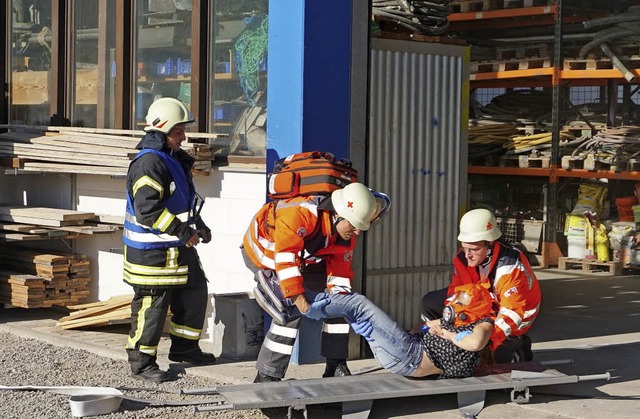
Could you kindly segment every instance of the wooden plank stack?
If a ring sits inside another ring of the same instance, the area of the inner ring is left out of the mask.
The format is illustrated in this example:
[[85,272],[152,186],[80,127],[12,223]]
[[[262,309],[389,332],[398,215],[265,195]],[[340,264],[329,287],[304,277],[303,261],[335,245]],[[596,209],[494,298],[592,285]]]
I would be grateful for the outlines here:
[[131,311],[130,306],[132,299],[132,295],[125,295],[110,298],[109,300],[79,305],[70,306],[66,307],[71,310],[77,310],[59,320],[56,325],[63,329],[72,329],[91,326],[95,327],[128,322],[131,316]]
[[93,213],[53,208],[0,205],[0,242],[57,239],[69,239],[96,234],[117,232],[123,224],[123,217],[98,216]]
[[[143,131],[85,128],[75,127],[40,127],[0,125],[0,128],[7,128],[12,131],[0,134],[0,164],[28,171],[93,174],[115,176],[125,176],[131,160],[137,153],[136,147],[144,133]],[[196,159],[194,174],[208,174],[212,168],[211,163],[214,158],[208,139],[194,133],[181,145],[184,150]],[[201,143],[204,139],[208,143]]]
[[90,263],[84,255],[66,253],[48,253],[40,250],[2,246],[0,250],[0,302],[23,308],[46,308],[54,306],[64,306],[72,304],[78,304],[90,294],[88,286],[91,280],[90,269]]

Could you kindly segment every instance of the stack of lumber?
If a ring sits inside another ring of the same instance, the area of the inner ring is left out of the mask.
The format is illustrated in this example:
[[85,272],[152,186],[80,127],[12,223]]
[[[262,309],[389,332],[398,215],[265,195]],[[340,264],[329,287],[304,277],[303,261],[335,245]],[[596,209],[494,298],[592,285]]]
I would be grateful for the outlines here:
[[125,295],[110,298],[109,300],[79,305],[67,306],[69,310],[77,310],[59,320],[56,325],[63,329],[71,329],[91,326],[96,327],[126,322],[128,322],[131,316],[131,311],[130,306],[132,299],[132,295]]
[[[136,146],[145,132],[141,131],[68,127],[39,127],[0,125],[0,128],[6,128],[11,131],[0,134],[0,163],[27,171],[93,174],[115,176],[125,176],[131,159],[137,154]],[[196,159],[194,174],[208,174],[211,168],[211,162],[214,158],[209,143],[202,143],[199,136],[194,135],[194,142],[188,141],[181,144],[184,150]]]
[[77,304],[90,294],[88,287],[91,280],[90,271],[90,263],[85,256],[77,254],[53,253],[32,249],[2,246],[0,250],[0,302],[23,308],[47,308],[53,306],[65,306],[71,304]]
[[39,240],[57,238],[73,238],[102,233],[112,233],[118,231],[123,223],[121,217],[98,216],[93,213],[63,209],[40,207],[28,207],[22,206],[0,205],[0,241],[16,241]]

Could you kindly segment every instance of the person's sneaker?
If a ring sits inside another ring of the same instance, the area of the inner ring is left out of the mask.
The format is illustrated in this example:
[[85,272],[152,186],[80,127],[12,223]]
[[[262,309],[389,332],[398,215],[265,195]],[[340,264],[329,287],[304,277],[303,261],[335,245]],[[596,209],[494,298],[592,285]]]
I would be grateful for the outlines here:
[[253,382],[254,383],[276,382],[280,382],[281,380],[280,378],[276,377],[270,376],[259,371],[258,372]]
[[324,374],[322,376],[323,378],[332,377],[350,376],[351,373],[345,361],[344,360],[337,363],[333,363],[327,362]]
[[166,371],[161,370],[158,366],[153,366],[141,372],[137,373],[132,373],[131,376],[136,379],[150,382],[159,383],[171,380],[171,375]]
[[268,277],[260,270],[257,275],[258,283],[254,290],[254,296],[258,304],[266,313],[270,315],[277,324],[284,325],[294,316],[295,306],[290,299],[285,298],[278,282],[270,277]]
[[183,362],[190,363],[194,365],[204,366],[205,365],[211,365],[216,362],[216,358],[213,354],[204,352],[199,348],[195,348],[188,351],[180,352],[170,352],[168,356],[169,360],[176,362]]

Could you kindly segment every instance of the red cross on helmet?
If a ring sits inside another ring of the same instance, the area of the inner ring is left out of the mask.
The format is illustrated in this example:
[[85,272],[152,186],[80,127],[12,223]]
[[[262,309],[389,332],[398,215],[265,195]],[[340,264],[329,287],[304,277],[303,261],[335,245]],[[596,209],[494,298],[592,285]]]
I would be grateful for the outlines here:
[[466,243],[472,243],[482,241],[494,241],[501,237],[502,233],[497,226],[497,222],[494,214],[490,211],[486,209],[475,209],[464,214],[460,221],[460,231],[458,237],[458,241]]

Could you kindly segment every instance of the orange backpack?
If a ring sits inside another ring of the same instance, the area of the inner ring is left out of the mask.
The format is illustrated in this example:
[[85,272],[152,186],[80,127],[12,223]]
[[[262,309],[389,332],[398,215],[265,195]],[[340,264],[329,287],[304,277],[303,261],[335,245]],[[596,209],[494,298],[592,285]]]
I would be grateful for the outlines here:
[[347,159],[336,160],[331,153],[316,151],[293,154],[278,160],[274,164],[274,169],[268,176],[268,196],[272,199],[284,199],[302,195],[321,195],[330,193],[335,190],[342,188],[348,184],[357,181],[357,170],[352,167],[352,163]]

